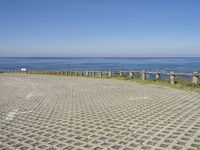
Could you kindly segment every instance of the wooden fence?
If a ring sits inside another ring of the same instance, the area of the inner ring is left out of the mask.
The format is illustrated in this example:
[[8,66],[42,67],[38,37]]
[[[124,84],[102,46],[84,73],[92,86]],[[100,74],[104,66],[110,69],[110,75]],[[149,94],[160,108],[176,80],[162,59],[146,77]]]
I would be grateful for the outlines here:
[[[176,77],[179,76],[179,77],[183,76],[187,76],[192,78],[192,83],[195,85],[199,85],[200,83],[199,76],[200,78],[200,73],[196,72],[190,73],[177,73],[172,71],[170,72],[166,72],[156,71],[156,72],[141,70],[143,71],[129,71],[128,74],[129,72],[129,77],[131,78],[135,78],[135,74],[138,73],[140,74],[142,80],[146,80],[147,79],[147,75],[150,74],[155,76],[155,79],[159,80],[160,78],[161,80],[161,75],[169,76],[169,80],[171,84],[175,84],[176,80]],[[128,72],[126,71],[119,71],[121,77],[122,76],[123,78],[123,74]]]
[[88,71],[90,70],[84,71],[67,71],[51,70],[28,70],[24,71],[18,70],[1,70],[0,73],[17,73],[32,74],[39,74],[54,75],[72,76],[86,76],[101,77],[111,77],[112,75],[112,71]]
[[24,71],[18,70],[1,70],[0,72],[3,73],[15,73],[34,74],[39,74],[54,75],[73,76],[84,76],[103,77],[118,77],[116,76],[123,77],[136,78],[136,74],[139,74],[139,79],[140,77],[143,81],[144,80],[148,79],[148,75],[152,75],[156,77],[153,77],[158,80],[161,79],[161,75],[168,76],[169,80],[169,81],[171,84],[175,84],[177,76],[179,77],[184,76],[186,76],[191,77],[192,81],[192,84],[197,85],[199,85],[200,83],[200,73],[196,72],[190,73],[178,73],[171,71],[173,72],[166,72],[156,71],[156,72],[141,70],[143,71],[137,71],[133,70],[129,71],[121,71],[112,72],[111,70],[109,71],[69,71],[63,71],[45,70],[28,70]]

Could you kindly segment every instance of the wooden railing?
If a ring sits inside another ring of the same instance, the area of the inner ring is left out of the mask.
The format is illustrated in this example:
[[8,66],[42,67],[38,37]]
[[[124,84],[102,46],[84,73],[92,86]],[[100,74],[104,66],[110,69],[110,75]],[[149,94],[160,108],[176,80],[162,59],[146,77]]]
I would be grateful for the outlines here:
[[[170,72],[164,72],[156,71],[156,72],[141,70],[143,71],[128,71],[130,79],[131,78],[135,78],[135,74],[138,73],[140,74],[142,80],[146,80],[147,79],[147,75],[150,74],[155,75],[155,79],[161,79],[161,75],[169,76],[169,80],[171,84],[175,84],[176,78],[177,76],[181,77],[182,76],[187,76],[192,77],[192,83],[195,85],[199,85],[200,83],[199,77],[200,79],[200,73],[196,72],[190,73],[177,73],[172,71]],[[121,77],[122,76],[123,78],[123,73],[127,73],[127,71],[119,71]]]
[[139,77],[135,75],[137,74],[142,80],[144,80],[148,79],[148,75],[152,75],[156,77],[153,77],[157,80],[161,79],[161,76],[164,75],[164,76],[168,76],[169,81],[171,84],[175,84],[176,80],[177,77],[186,76],[191,77],[192,81],[192,84],[197,85],[199,85],[200,83],[200,73],[196,72],[190,73],[178,73],[171,71],[172,72],[167,72],[155,71],[157,72],[149,71],[144,71],[146,70],[138,71],[140,70],[122,71],[123,70],[112,72],[111,70],[109,71],[88,71],[90,70],[84,71],[64,71],[46,70],[28,70],[24,71],[18,70],[1,70],[0,73],[15,73],[34,74],[39,74],[54,75],[73,76],[84,76],[103,77],[111,77],[115,76],[124,77],[134,78],[138,78]]
[[112,72],[111,70],[109,71],[88,71],[90,70],[84,71],[68,71],[70,70],[66,71],[52,70],[29,70],[25,71],[17,70],[1,70],[0,73],[17,73],[32,74],[39,74],[54,75],[58,75],[73,76],[86,76],[101,77],[110,77],[112,76]]

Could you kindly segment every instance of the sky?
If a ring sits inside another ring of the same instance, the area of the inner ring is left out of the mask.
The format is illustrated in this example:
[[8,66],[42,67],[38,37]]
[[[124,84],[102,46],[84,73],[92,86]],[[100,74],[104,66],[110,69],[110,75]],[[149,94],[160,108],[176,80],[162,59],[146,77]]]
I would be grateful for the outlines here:
[[200,57],[200,0],[0,0],[0,57],[128,57]]

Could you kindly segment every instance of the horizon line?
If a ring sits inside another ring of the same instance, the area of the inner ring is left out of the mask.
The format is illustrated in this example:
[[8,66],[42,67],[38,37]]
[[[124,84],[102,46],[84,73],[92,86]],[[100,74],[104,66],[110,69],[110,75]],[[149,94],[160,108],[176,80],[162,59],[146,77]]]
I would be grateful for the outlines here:
[[200,58],[200,56],[0,56],[0,58]]

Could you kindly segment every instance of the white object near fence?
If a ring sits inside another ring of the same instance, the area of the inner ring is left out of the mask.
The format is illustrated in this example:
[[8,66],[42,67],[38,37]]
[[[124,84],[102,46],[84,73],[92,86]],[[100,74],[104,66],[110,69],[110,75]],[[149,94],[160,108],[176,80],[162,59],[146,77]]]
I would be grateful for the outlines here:
[[21,68],[21,71],[26,71],[26,68]]

